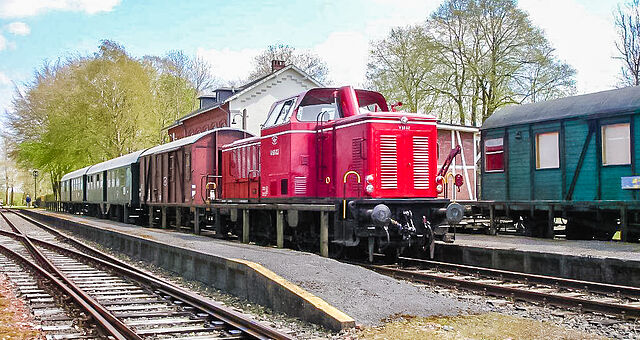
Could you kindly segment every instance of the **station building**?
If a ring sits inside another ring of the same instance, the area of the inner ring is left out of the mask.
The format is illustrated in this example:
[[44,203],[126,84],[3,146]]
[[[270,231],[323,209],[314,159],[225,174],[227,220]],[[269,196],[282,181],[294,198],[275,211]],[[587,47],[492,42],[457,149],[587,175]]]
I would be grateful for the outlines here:
[[280,99],[323,85],[308,74],[294,65],[285,65],[283,61],[276,60],[272,62],[272,73],[238,87],[222,87],[199,97],[200,104],[198,109],[184,116],[168,127],[167,130],[171,140],[179,139],[190,136],[219,127],[228,127],[241,128],[259,136],[261,126],[264,122],[272,104]]

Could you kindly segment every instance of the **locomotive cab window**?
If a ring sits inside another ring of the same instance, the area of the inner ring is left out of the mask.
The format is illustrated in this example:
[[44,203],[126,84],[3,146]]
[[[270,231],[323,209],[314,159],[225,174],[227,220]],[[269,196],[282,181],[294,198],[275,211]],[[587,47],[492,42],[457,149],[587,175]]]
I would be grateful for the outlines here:
[[489,139],[485,141],[485,172],[495,172],[504,171],[504,160],[503,138],[495,138],[493,139]]
[[559,168],[559,132],[549,132],[547,133],[542,133],[536,134],[536,169],[550,169]]
[[620,124],[603,125],[601,129],[602,137],[602,161],[603,165],[626,165],[631,163],[630,140],[630,127],[629,123],[624,123]]
[[288,122],[292,114],[295,102],[295,98],[293,98],[282,102],[276,105],[269,115],[263,127],[266,128],[282,124]]

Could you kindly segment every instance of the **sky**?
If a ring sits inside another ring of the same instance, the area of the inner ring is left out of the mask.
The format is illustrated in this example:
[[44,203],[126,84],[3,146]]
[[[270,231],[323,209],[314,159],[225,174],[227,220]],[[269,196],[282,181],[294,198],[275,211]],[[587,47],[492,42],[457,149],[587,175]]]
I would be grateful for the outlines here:
[[[301,1],[249,0],[239,1],[153,0],[0,0],[0,113],[9,110],[15,84],[19,87],[33,79],[33,72],[45,62],[76,55],[86,55],[95,52],[102,38],[113,40],[123,45],[133,56],[162,55],[172,50],[181,50],[190,55],[199,55],[210,63],[217,78],[227,81],[237,81],[247,76],[254,56],[271,44],[287,44],[299,50],[310,50],[325,60],[329,68],[329,77],[334,85],[348,85],[361,86],[364,81],[369,41],[383,38],[392,27],[421,23],[443,2],[427,0],[305,0]],[[616,60],[615,33],[613,14],[619,1],[607,0],[519,0],[519,7],[527,11],[533,24],[544,30],[559,58],[575,67],[578,93],[587,93],[613,88],[617,84],[620,71],[620,62]]]

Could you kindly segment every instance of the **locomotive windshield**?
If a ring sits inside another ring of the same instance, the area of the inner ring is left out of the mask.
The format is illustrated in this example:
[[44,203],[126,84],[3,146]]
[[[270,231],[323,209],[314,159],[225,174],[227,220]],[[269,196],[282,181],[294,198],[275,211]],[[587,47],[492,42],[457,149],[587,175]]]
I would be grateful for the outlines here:
[[300,106],[298,110],[297,117],[298,121],[328,121],[336,119],[338,115],[337,110],[335,103],[328,104],[320,104],[312,105]]

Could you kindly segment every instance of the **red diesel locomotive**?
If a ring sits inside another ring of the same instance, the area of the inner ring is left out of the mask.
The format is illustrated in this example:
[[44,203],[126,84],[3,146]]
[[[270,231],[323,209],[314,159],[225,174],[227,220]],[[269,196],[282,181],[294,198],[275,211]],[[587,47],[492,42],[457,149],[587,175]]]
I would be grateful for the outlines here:
[[[257,208],[261,204],[282,204],[283,216],[272,210],[248,209],[252,237],[273,240],[275,220],[286,218],[285,239],[302,248],[306,242],[322,239],[322,223],[328,224],[330,249],[338,252],[361,247],[372,261],[375,251],[394,259],[405,250],[432,255],[434,238],[447,239],[448,224],[458,223],[464,214],[462,206],[436,196],[442,189],[437,167],[437,134],[435,117],[389,110],[386,100],[380,93],[346,87],[339,88],[316,88],[273,104],[260,136],[238,140],[222,147],[222,177],[217,186],[221,188],[219,201],[230,203],[244,202]],[[222,209],[221,227],[227,232],[242,236],[241,219],[235,209]],[[332,207],[327,214],[320,207]]]

